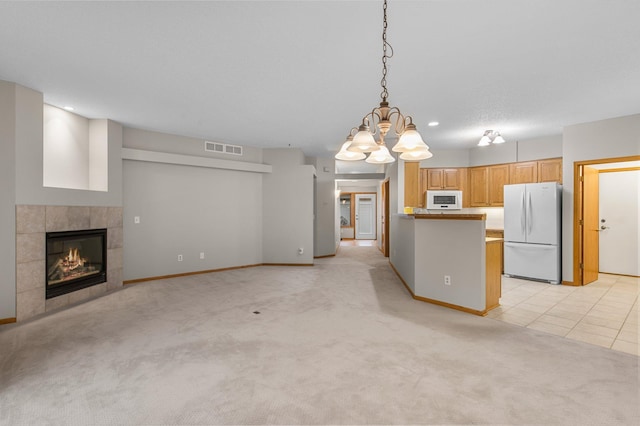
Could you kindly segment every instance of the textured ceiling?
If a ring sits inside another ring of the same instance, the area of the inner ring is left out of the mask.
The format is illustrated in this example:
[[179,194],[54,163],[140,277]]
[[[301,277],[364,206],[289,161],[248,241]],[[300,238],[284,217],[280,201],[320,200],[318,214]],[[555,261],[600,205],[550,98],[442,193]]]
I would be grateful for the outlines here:
[[[265,147],[301,147],[307,155],[327,156],[335,153],[351,128],[380,101],[382,1],[94,2],[49,2],[0,2],[0,78],[42,91],[46,102],[57,106],[74,105],[78,114],[92,118],[110,118],[125,125],[241,145]],[[566,125],[632,114],[640,112],[640,0],[436,0],[416,1],[390,0],[388,38],[396,53],[389,63],[389,101],[412,117],[432,150],[463,149],[475,146],[484,129],[499,129],[508,142],[558,134]],[[425,123],[436,120],[442,125],[429,129]]]

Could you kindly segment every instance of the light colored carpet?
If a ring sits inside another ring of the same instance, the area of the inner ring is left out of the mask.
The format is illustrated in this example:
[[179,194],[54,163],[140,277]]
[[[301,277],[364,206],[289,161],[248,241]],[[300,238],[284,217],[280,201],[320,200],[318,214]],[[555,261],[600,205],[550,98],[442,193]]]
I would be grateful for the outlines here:
[[638,357],[413,300],[375,247],[342,247],[336,258],[319,259],[314,267],[257,267],[132,285],[110,295],[28,322],[0,327],[0,423],[4,425],[208,424],[639,424]]

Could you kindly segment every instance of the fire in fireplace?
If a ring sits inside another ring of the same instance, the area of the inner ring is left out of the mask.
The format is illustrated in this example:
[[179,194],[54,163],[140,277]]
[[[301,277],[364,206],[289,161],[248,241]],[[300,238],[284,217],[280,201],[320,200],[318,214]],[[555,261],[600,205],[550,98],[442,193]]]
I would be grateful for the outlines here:
[[93,229],[80,231],[52,232],[46,234],[46,283],[46,295],[47,299],[65,294],[98,284],[106,282],[107,258],[107,229]]

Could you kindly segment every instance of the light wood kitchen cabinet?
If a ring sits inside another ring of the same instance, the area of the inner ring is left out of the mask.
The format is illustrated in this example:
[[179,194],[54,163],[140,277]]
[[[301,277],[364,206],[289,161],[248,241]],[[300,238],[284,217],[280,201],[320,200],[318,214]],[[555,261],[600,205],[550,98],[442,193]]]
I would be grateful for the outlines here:
[[469,179],[470,207],[476,207],[503,206],[504,203],[503,192],[504,185],[509,183],[509,164],[479,167],[468,168]]
[[439,190],[443,189],[443,169],[426,169],[427,179],[427,185],[426,190]]
[[420,207],[419,194],[419,175],[420,173],[419,162],[405,162],[404,173],[404,207]]
[[425,208],[425,191],[430,190],[463,190],[463,207],[492,207],[504,205],[503,195],[504,185],[511,184],[545,182],[557,182],[562,183],[562,158],[551,159],[467,168],[425,168],[419,169],[418,163],[405,163],[405,206]]
[[562,183],[562,158],[554,158],[556,159],[540,160],[538,162],[538,182],[557,182]]
[[419,171],[419,179],[420,177],[419,186],[419,196],[418,203],[420,208],[426,208],[425,202],[426,198],[426,191],[428,187],[428,176],[431,169],[421,168]]
[[466,207],[464,192],[466,185],[467,168],[426,168],[424,169],[420,169],[420,178],[419,199],[420,207],[424,207],[426,192],[428,190],[459,190],[463,191],[463,206]]
[[451,168],[444,169],[427,169],[427,190],[461,190],[463,186],[463,178],[465,169]]
[[490,166],[489,168],[489,206],[504,206],[504,185],[509,184],[509,165],[505,164],[505,165]]
[[496,239],[488,238],[485,244],[486,244],[486,263],[485,267],[486,279],[485,283],[486,287],[485,300],[485,314],[490,310],[499,306],[499,300],[501,296],[501,248],[502,240]]
[[538,182],[538,161],[530,161],[528,162],[524,162],[514,163],[510,164],[510,184],[534,183]]
[[488,167],[476,167],[468,169],[470,200],[470,206],[474,207],[479,206],[488,206]]
[[503,274],[504,272],[504,245],[503,241],[504,237],[504,231],[496,229],[486,229],[486,237],[491,238],[498,238],[502,240],[499,244],[500,246],[500,273]]
[[532,183],[547,182],[557,182],[562,183],[562,159],[560,158],[514,163],[510,163],[510,184]]

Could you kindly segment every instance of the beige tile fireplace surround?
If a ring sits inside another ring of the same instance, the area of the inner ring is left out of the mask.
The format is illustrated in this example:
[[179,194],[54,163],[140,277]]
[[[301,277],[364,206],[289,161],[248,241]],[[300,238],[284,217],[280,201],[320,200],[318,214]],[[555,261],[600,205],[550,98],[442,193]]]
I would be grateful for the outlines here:
[[[51,206],[35,205],[16,205],[16,320],[21,321],[52,310],[98,296],[122,286],[123,246],[122,207]],[[107,282],[49,299],[45,299],[45,242],[46,232],[70,231],[107,228]]]

